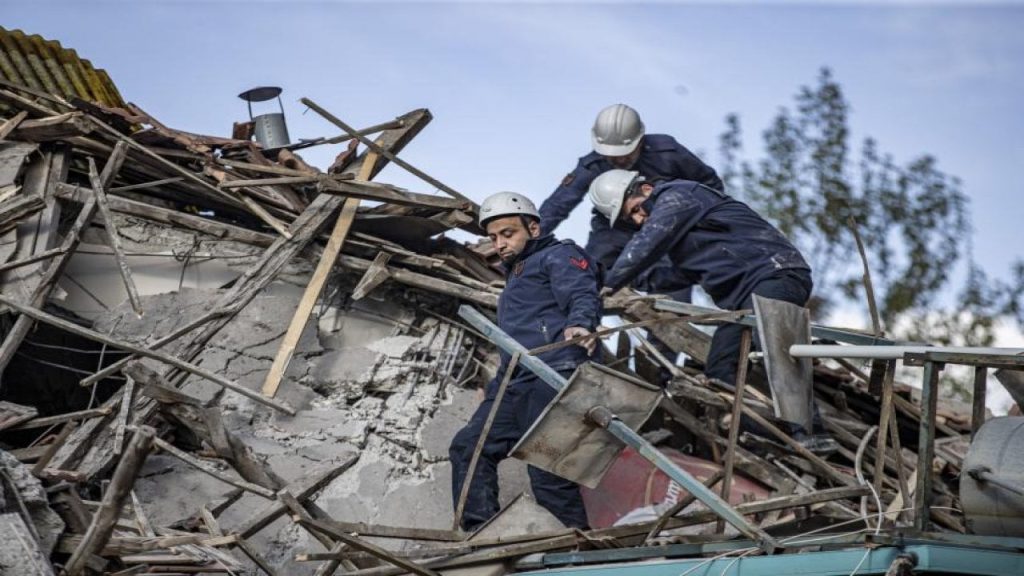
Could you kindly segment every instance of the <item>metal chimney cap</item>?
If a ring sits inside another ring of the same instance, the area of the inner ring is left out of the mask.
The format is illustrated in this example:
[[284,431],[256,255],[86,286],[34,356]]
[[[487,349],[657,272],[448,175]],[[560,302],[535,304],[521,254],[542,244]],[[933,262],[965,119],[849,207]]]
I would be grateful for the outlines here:
[[260,87],[256,87],[245,91],[238,95],[239,98],[248,102],[261,102],[269,100],[279,96],[283,90],[281,87],[271,86],[264,86]]

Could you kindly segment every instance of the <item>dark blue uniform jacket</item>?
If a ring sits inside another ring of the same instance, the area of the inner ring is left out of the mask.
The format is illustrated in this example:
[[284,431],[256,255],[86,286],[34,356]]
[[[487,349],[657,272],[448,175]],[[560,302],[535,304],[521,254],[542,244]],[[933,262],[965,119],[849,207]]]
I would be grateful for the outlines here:
[[[559,241],[549,234],[530,240],[517,260],[507,266],[506,285],[498,301],[498,326],[528,350],[563,340],[563,332],[567,327],[578,326],[592,331],[600,324],[601,306],[598,294],[600,289],[598,265],[583,250],[571,241]],[[580,346],[570,345],[537,355],[555,371],[572,370],[587,359],[587,351]],[[511,356],[502,351],[501,361],[496,380],[501,381]],[[529,374],[520,367],[512,381],[520,380]]]
[[[643,137],[641,153],[631,170],[636,170],[649,181],[681,179],[695,181],[718,190],[724,190],[724,185],[714,170],[669,135],[657,134],[648,134]],[[562,183],[540,207],[541,227],[545,233],[553,232],[556,228],[584,198],[592,181],[599,175],[614,168],[611,164],[595,151],[579,159],[576,169],[564,178]]]
[[757,283],[785,269],[810,269],[800,252],[775,228],[745,204],[721,192],[691,181],[676,180],[658,184],[643,205],[649,217],[625,247],[606,279],[606,286],[618,290],[664,255],[668,255],[676,270],[701,286],[721,308],[733,310],[738,308]]

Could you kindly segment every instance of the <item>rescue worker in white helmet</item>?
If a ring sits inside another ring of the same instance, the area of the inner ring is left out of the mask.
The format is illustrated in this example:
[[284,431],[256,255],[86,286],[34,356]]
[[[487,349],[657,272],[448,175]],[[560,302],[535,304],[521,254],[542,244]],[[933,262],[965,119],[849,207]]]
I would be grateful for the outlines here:
[[[492,241],[506,269],[506,284],[498,303],[498,326],[524,347],[530,349],[592,333],[600,323],[599,265],[572,241],[559,241],[551,234],[542,234],[537,210],[532,202],[521,194],[502,192],[489,197],[481,204],[480,223]],[[498,408],[471,482],[461,524],[464,530],[473,530],[499,511],[497,467],[554,397],[556,391],[528,370],[517,366]],[[509,365],[511,355],[502,351],[498,372],[485,388],[485,398],[464,428],[455,435],[449,449],[452,467],[453,501],[457,502],[467,475],[470,461],[501,382]],[[535,499],[568,527],[586,528],[588,524],[578,484],[531,466],[528,470]],[[590,339],[582,344],[566,346],[538,354],[538,358],[567,377],[593,352],[596,342]]]
[[[748,206],[718,190],[693,181],[678,179],[653,183],[646,180],[639,172],[615,169],[598,176],[590,185],[589,195],[594,207],[611,221],[629,221],[640,229],[626,245],[605,278],[605,291],[612,292],[630,284],[633,279],[667,257],[673,268],[672,272],[700,285],[719,307],[728,310],[750,309],[755,295],[805,306],[810,296],[813,285],[810,267],[798,249],[777,229]],[[704,374],[730,384],[735,384],[742,325],[727,323],[717,329],[713,335]],[[791,422],[793,436],[813,451],[827,454],[839,447],[825,432],[820,417],[816,417],[812,431]]]
[[[694,181],[720,191],[724,190],[723,182],[714,170],[671,136],[663,134],[647,134],[638,112],[626,104],[615,104],[600,110],[591,131],[592,152],[580,158],[576,168],[566,176],[550,196],[540,206],[541,229],[546,233],[554,232],[557,227],[583,199],[592,181],[601,174],[613,169],[625,169],[637,171],[650,182],[680,179]],[[591,230],[584,249],[609,270],[636,229],[630,222],[611,222],[602,214],[595,210],[591,219]],[[670,273],[651,275],[641,275],[634,284],[637,288],[648,292],[671,293],[678,300],[690,301],[688,285],[686,278],[673,278]]]

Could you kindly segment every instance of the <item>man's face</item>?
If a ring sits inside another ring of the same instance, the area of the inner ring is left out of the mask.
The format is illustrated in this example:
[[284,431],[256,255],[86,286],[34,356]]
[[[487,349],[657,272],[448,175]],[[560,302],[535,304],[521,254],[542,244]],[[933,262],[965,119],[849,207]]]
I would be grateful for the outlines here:
[[621,169],[631,169],[636,162],[641,152],[643,145],[641,141],[636,148],[629,154],[621,156],[603,156],[614,168]]
[[620,215],[621,219],[632,222],[638,226],[642,226],[649,215],[642,205],[647,199],[654,188],[648,184],[641,184],[639,190],[639,194],[628,196],[625,200]]
[[529,226],[524,226],[523,219],[518,216],[508,216],[493,219],[486,224],[486,231],[502,261],[506,263],[512,262],[524,249],[529,239],[540,236],[540,226],[535,220],[529,220]]

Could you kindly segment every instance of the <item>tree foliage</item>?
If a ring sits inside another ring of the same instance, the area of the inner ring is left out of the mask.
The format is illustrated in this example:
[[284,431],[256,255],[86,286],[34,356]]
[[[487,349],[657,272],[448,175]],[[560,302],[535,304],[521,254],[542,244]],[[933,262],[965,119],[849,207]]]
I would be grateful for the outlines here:
[[[971,229],[967,199],[959,179],[941,170],[935,157],[925,154],[900,164],[871,137],[862,140],[853,159],[848,121],[850,105],[829,69],[822,69],[814,85],[801,87],[791,107],[782,107],[761,135],[763,154],[756,161],[743,158],[743,136],[738,115],[726,117],[726,128],[720,139],[721,173],[728,190],[773,222],[801,248],[813,268],[818,314],[844,300],[864,302],[861,264],[849,223],[852,218],[864,242],[881,319],[891,332],[925,341],[971,345],[991,344],[996,317],[1009,314],[1024,322],[1020,303],[1024,282],[1024,262],[1018,262],[1012,271],[1014,281],[1006,284],[992,280],[971,259]],[[942,308],[940,295],[950,292],[957,268],[967,270],[965,283],[956,296],[957,306]]]

